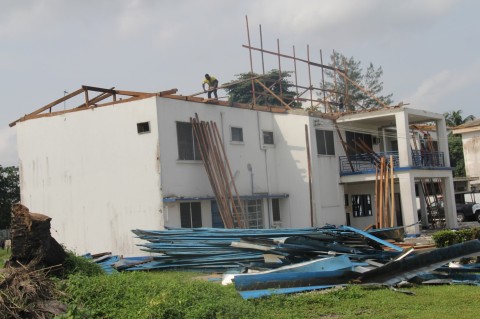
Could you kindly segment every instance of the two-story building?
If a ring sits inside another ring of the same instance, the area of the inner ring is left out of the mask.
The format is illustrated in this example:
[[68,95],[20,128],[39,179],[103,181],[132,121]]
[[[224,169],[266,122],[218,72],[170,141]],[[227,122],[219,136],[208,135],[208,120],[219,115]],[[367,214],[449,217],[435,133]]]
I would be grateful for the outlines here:
[[[299,109],[289,111],[279,107],[260,107],[175,95],[173,91],[154,94],[137,94],[133,92],[97,89],[105,95],[129,94],[133,97],[100,104],[101,98],[88,99],[88,86],[70,95],[85,93],[87,103],[71,109],[52,112],[52,108],[71,96],[60,99],[12,123],[17,129],[20,172],[21,202],[33,212],[40,212],[52,217],[53,236],[68,248],[80,253],[110,251],[126,255],[141,254],[131,229],[162,229],[166,227],[223,227],[216,200],[196,144],[190,120],[196,116],[201,120],[214,122],[218,128],[236,187],[245,209],[248,228],[290,228],[348,224],[361,229],[376,223],[375,206],[377,173],[372,156],[392,156],[391,190],[396,204],[393,226],[415,224],[406,229],[409,234],[419,234],[415,186],[423,179],[438,179],[443,188],[447,227],[456,227],[452,174],[449,163],[446,127],[443,115],[405,107],[397,107],[365,112],[327,114]],[[410,124],[432,123],[436,126],[437,150],[430,154],[428,164],[414,144],[418,134],[411,131]],[[366,157],[353,141],[361,138],[373,152]]]

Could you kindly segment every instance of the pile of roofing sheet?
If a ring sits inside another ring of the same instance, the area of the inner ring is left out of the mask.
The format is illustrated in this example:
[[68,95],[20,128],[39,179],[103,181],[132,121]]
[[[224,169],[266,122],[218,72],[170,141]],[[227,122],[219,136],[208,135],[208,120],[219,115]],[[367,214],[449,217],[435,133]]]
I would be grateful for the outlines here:
[[387,262],[399,254],[403,249],[364,232],[350,227],[343,226],[339,228],[332,226],[327,226],[322,228],[282,229],[229,229],[207,228],[181,229],[169,229],[160,231],[134,230],[135,235],[148,242],[140,245],[144,251],[156,254],[151,261],[124,268],[128,270],[174,269],[183,269],[227,271],[232,269],[247,268],[268,269],[324,257],[343,255],[357,261],[374,259],[378,262]]
[[418,254],[411,248],[405,251],[400,247],[374,236],[375,232],[367,232],[346,226],[328,226],[321,228],[283,229],[225,229],[209,228],[153,230],[132,230],[139,238],[147,241],[140,245],[144,251],[151,253],[152,256],[123,258],[116,256],[98,256],[96,260],[104,269],[127,270],[154,270],[175,269],[216,272],[224,272],[223,284],[233,283],[243,298],[256,298],[271,295],[307,291],[347,285],[347,283],[393,285],[405,280],[421,283],[463,283],[480,285],[480,264],[462,266],[457,264],[453,267],[446,265],[459,258],[480,255],[480,240],[475,240]]

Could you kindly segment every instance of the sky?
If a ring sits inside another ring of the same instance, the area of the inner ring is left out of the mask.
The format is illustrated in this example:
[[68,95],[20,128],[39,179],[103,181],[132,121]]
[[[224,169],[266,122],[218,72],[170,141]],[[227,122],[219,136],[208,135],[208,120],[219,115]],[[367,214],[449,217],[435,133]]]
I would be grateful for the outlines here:
[[[17,119],[85,85],[134,91],[156,92],[177,88],[180,95],[199,93],[205,72],[213,75],[222,83],[234,80],[235,75],[250,71],[249,50],[241,46],[248,44],[247,17],[252,47],[260,47],[260,27],[263,49],[293,55],[293,47],[297,57],[314,61],[328,63],[330,54],[335,51],[361,62],[362,68],[372,64],[383,69],[384,94],[393,93],[394,103],[404,102],[410,107],[441,113],[460,110],[464,116],[480,117],[480,110],[476,104],[477,90],[480,86],[480,1],[474,0],[205,0],[81,0],[0,0],[0,91],[1,95],[0,118],[0,166],[18,165],[15,128],[7,125]],[[258,54],[253,57],[254,72],[261,73],[261,64]],[[278,68],[276,57],[268,56],[267,69]],[[300,85],[309,75],[300,67],[297,71]],[[293,65],[282,61],[282,70],[293,71]]]

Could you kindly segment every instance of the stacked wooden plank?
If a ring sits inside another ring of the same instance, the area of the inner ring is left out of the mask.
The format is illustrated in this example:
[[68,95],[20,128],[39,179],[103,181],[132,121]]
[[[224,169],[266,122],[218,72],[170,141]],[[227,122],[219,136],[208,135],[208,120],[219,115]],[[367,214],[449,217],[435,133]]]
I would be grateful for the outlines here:
[[380,157],[380,164],[376,166],[376,181],[375,186],[376,202],[376,223],[378,228],[393,227],[394,225],[395,208],[394,191],[394,181],[393,168],[394,164],[392,155],[391,154],[388,160],[385,156]]
[[368,156],[369,156],[371,161],[376,167],[375,190],[375,223],[377,228],[382,228],[393,227],[395,223],[394,219],[395,215],[394,183],[394,168],[395,164],[392,154],[388,158],[385,156],[381,156],[374,152],[372,148],[365,143],[361,138],[354,141],[354,142],[357,147]]
[[196,117],[190,119],[191,121],[196,142],[199,148],[200,152],[209,180],[217,201],[221,218],[226,228],[246,228],[246,220],[242,203],[239,196],[222,142],[216,123],[212,121],[211,122],[199,121],[197,114]]

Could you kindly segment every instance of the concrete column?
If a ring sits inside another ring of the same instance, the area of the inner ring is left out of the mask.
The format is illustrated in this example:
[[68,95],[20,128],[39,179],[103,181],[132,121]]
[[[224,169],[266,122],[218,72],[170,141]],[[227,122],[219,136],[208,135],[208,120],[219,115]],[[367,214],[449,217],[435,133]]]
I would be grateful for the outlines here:
[[416,202],[415,188],[415,184],[414,177],[410,173],[406,172],[407,173],[399,173],[398,176],[400,189],[402,210],[403,222],[404,226],[408,225],[415,224],[417,225],[412,226],[406,228],[406,234],[416,235],[420,233],[420,228],[418,224],[417,224],[418,220]]
[[422,226],[427,227],[428,227],[428,217],[426,207],[425,195],[422,187],[421,182],[418,183],[420,209],[421,211],[421,216]]
[[399,155],[399,167],[411,167],[412,165],[411,146],[410,141],[409,126],[408,115],[405,111],[401,112],[395,114],[397,134],[397,138]]
[[444,194],[443,193],[444,210],[446,222],[446,227],[451,229],[458,228],[458,224],[456,216],[457,216],[454,193],[453,177],[446,177],[441,179],[442,187]]
[[438,147],[438,151],[443,152],[445,165],[446,167],[450,167],[449,149],[448,146],[448,137],[446,123],[444,118],[441,119],[436,121],[436,127]]

